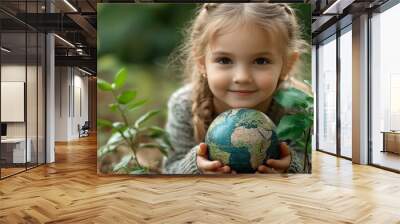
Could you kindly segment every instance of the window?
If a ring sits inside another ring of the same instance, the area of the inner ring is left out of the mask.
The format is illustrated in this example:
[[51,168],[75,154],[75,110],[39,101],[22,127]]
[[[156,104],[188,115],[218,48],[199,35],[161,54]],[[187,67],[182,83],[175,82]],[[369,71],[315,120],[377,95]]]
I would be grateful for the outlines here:
[[336,154],[336,35],[335,34],[319,45],[318,52],[318,121],[318,149],[324,151]]
[[352,34],[351,25],[341,31],[340,42],[340,155],[345,157],[352,158]]
[[400,19],[400,3],[393,7],[379,14],[374,14],[371,20],[371,95],[370,104],[371,102],[371,115],[372,164],[378,165],[393,169],[400,170],[400,102],[399,98],[400,94],[400,64],[398,60],[398,54],[400,51],[400,46],[398,42],[400,38],[400,31],[396,28]]

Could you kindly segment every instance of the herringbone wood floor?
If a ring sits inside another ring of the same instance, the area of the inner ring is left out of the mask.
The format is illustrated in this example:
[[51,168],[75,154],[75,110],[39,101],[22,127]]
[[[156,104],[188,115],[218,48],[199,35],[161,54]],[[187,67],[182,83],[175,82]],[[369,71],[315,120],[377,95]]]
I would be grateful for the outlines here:
[[4,180],[0,181],[0,223],[172,223],[375,223],[400,223],[400,175],[368,166],[352,165],[351,162],[318,152],[313,153],[313,175],[246,175],[223,177],[133,177],[124,176],[102,177],[96,175],[96,139],[91,137],[67,144],[58,144],[56,150],[56,163],[40,167]]

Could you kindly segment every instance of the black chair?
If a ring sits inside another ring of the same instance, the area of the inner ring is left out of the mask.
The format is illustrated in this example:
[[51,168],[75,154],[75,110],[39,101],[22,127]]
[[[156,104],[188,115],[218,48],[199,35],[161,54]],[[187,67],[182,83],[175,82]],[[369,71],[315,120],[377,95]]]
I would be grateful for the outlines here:
[[84,125],[81,128],[79,124],[78,126],[79,134],[79,138],[82,137],[87,137],[89,134],[90,125],[89,121],[85,121]]

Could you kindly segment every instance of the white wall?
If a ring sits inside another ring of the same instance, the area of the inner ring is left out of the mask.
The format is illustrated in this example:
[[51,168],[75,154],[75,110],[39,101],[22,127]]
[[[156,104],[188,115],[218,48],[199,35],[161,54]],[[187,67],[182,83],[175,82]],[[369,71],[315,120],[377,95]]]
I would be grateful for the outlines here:
[[[70,141],[79,138],[78,128],[78,124],[83,125],[88,119],[88,78],[83,76],[84,74],[75,68],[69,67],[56,67],[56,77],[55,106],[56,132],[55,141]],[[79,109],[81,105],[81,114]]]
[[[74,83],[73,81],[74,90],[72,98],[74,99],[74,106],[72,116],[73,114],[72,125],[72,130],[71,135],[74,138],[78,137],[78,127],[77,129],[78,123],[81,127],[83,125],[85,121],[88,121],[88,78],[86,77],[80,76],[84,74],[80,72],[81,71],[75,69],[74,72]],[[76,73],[79,72],[78,74]]]
[[55,127],[55,141],[68,141],[68,115],[69,117],[68,110],[68,99],[69,101],[68,92],[69,81],[68,72],[68,67],[56,67],[55,70]]

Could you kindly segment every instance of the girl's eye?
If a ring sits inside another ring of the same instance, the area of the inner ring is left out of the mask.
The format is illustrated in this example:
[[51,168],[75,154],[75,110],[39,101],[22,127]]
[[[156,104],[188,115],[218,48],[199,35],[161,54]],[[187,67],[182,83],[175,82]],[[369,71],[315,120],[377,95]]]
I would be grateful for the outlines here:
[[257,58],[254,62],[259,65],[263,65],[268,64],[271,62],[266,58]]
[[226,57],[221,57],[223,58],[217,58],[217,63],[222,64],[232,64],[233,63],[232,60]]

